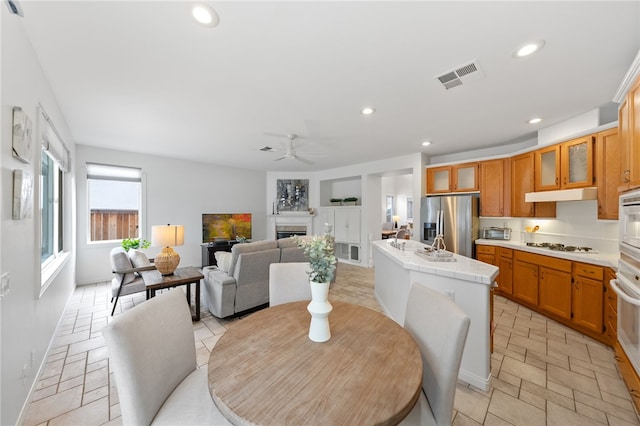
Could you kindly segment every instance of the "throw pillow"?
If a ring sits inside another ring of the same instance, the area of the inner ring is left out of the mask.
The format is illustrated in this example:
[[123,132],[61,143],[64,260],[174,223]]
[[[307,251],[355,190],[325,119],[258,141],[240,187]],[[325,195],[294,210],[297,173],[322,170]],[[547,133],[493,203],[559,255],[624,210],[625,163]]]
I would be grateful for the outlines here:
[[[132,264],[126,252],[122,247],[117,247],[112,250],[110,258],[111,258],[111,266],[113,271],[119,270],[132,269]],[[127,273],[124,279],[123,284],[127,284],[131,282],[135,279],[135,275],[132,273]],[[119,283],[122,279],[122,274],[115,274]]]
[[144,267],[146,266],[150,266],[151,264],[147,257],[145,253],[140,250],[136,249],[130,249],[127,254],[134,268]]
[[220,251],[218,251],[214,253],[214,255],[219,269],[228,274],[231,263],[232,254],[228,252]]

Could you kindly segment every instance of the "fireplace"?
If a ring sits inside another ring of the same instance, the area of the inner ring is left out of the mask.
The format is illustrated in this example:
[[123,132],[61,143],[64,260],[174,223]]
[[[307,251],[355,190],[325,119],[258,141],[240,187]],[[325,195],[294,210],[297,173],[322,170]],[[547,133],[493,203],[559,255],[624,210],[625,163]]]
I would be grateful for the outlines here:
[[276,237],[277,239],[290,237],[295,235],[299,236],[303,236],[307,235],[307,226],[303,225],[276,225]]
[[307,213],[301,214],[291,213],[287,214],[268,215],[267,239],[274,240],[278,238],[285,238],[294,235],[313,235],[313,222],[314,216]]

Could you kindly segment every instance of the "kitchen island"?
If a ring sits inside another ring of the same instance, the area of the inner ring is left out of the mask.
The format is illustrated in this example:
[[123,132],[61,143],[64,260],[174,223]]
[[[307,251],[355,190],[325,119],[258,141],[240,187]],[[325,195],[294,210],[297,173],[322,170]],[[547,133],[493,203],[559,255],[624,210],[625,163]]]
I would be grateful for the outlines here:
[[423,249],[425,245],[413,240],[405,241],[404,251],[392,246],[393,240],[372,241],[375,270],[375,296],[384,312],[399,324],[403,325],[410,286],[414,283],[425,286],[446,295],[457,303],[470,318],[471,322],[458,378],[483,390],[489,389],[490,375],[491,291],[499,268],[462,256],[453,254],[454,262],[435,262],[427,260],[423,255],[417,254],[416,250]]

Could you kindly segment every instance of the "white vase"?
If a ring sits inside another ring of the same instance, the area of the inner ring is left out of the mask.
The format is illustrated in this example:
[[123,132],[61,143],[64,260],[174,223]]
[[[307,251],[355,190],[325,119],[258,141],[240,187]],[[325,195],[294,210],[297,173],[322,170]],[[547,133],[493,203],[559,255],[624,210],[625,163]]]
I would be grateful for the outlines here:
[[311,315],[311,320],[309,330],[309,339],[315,342],[325,342],[329,340],[331,336],[329,322],[329,314],[332,310],[332,306],[328,301],[329,288],[330,282],[320,283],[310,281],[312,300],[307,307],[307,309]]

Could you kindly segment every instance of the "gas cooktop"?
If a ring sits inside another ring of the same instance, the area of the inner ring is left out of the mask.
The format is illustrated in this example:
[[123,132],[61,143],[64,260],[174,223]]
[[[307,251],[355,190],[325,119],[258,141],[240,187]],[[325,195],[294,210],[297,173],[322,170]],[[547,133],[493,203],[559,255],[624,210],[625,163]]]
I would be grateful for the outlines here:
[[526,244],[527,246],[536,247],[547,248],[551,250],[570,252],[593,253],[597,253],[591,247],[577,246],[565,246],[564,244],[556,243],[550,243],[544,242],[540,243],[528,242]]

